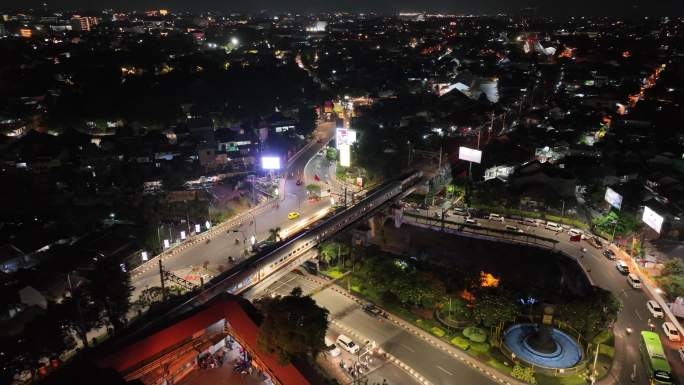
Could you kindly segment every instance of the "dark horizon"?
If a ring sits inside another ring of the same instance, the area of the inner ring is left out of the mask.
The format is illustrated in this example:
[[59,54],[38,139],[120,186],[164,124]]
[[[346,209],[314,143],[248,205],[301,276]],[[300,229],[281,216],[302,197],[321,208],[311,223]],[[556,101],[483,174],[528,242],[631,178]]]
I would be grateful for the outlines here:
[[[165,8],[174,11],[184,11],[199,12],[206,11],[252,13],[263,11],[275,13],[292,12],[312,13],[333,11],[395,13],[400,12],[438,12],[458,14],[475,14],[480,15],[502,13],[514,15],[528,13],[538,16],[616,16],[625,17],[658,16],[682,16],[684,7],[675,0],[667,0],[655,2],[647,2],[643,0],[634,0],[627,2],[616,0],[610,0],[598,2],[587,0],[567,1],[562,3],[521,0],[484,0],[476,2],[439,0],[426,0],[418,2],[414,0],[369,0],[365,1],[351,0],[344,0],[333,2],[318,0],[258,0],[250,2],[223,2],[216,0],[196,0],[191,3],[181,0],[145,0],[141,1],[129,0],[106,0],[98,2],[98,7],[94,7],[90,0],[62,0],[47,2],[47,10],[94,10],[111,9],[137,11]],[[23,2],[19,8],[15,2],[0,0],[0,9],[40,9],[44,2],[34,0]]]

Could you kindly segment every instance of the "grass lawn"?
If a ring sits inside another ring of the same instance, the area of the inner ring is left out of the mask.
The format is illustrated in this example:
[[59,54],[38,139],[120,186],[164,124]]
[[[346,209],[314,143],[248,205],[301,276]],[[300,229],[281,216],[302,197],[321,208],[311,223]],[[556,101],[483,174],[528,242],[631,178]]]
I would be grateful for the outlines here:
[[537,374],[535,376],[537,380],[537,385],[586,385],[587,382],[584,376],[577,375],[568,377],[554,377]]
[[321,272],[325,275],[333,279],[337,279],[345,273],[338,267],[333,267],[329,269]]

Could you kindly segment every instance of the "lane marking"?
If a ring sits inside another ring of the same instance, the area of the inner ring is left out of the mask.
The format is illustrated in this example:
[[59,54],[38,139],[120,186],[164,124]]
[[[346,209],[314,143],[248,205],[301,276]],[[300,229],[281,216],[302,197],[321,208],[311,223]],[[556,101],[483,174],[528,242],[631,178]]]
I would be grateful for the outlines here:
[[416,351],[412,348],[404,344],[399,345],[401,346],[407,350],[409,350],[410,352],[414,352]]
[[437,368],[447,374],[451,376],[453,376],[453,373],[450,372],[439,365],[436,365]]
[[637,309],[635,307],[634,311],[637,316],[639,319],[640,320],[642,320],[642,318],[639,313]]

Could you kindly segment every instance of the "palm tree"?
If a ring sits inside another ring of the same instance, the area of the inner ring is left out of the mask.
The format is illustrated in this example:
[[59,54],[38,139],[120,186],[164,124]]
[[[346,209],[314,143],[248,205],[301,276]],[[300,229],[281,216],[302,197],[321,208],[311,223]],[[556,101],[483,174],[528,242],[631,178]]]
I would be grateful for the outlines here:
[[281,228],[279,227],[275,227],[277,228],[273,228],[269,229],[269,235],[268,240],[273,242],[277,242],[281,240],[282,239],[280,235]]

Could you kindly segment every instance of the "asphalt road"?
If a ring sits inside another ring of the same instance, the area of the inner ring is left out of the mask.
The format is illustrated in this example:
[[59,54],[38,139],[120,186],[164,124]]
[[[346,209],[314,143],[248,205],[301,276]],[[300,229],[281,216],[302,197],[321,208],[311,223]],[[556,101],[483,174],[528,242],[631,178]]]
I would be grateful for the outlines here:
[[[462,362],[455,359],[449,354],[430,344],[415,335],[388,321],[381,321],[363,311],[359,304],[335,290],[327,288],[313,295],[313,299],[321,306],[329,310],[329,320],[352,330],[359,334],[376,342],[380,347],[408,365],[433,384],[438,385],[470,384],[475,385],[487,384],[492,385],[498,383]],[[311,293],[321,286],[321,279],[311,277],[300,272],[294,271],[285,276],[265,290],[263,295],[271,295],[275,294],[286,295],[295,287],[300,287],[305,295]],[[338,329],[333,326],[330,337],[337,337]],[[365,342],[356,339],[356,343],[361,344]],[[402,374],[394,372],[395,377]],[[407,382],[398,382],[402,384]]]
[[[305,185],[314,181],[305,177],[302,184],[298,186],[296,181],[303,175],[314,175],[307,169],[312,166],[309,161],[324,147],[334,134],[334,123],[323,123],[317,127],[313,144],[293,161],[286,171],[286,177],[280,192],[282,199],[277,207],[272,208],[253,218],[253,224],[247,222],[240,226],[231,229],[239,232],[223,232],[211,239],[210,243],[200,242],[182,250],[164,261],[164,268],[184,278],[188,277],[188,272],[195,267],[196,272],[191,276],[204,275],[205,280],[232,266],[227,257],[233,257],[236,261],[245,257],[244,252],[249,246],[249,238],[255,234],[257,242],[267,239],[270,234],[269,229],[281,228],[281,236],[285,237],[308,224],[307,218],[324,215],[331,206],[329,198],[316,201],[307,200]],[[134,290],[133,298],[137,298],[140,291],[146,288],[161,285],[158,270],[156,264],[133,279]],[[293,220],[287,219],[290,212],[299,212],[300,218]]]
[[[558,240],[557,248],[562,251],[579,259],[580,264],[595,285],[611,291],[622,301],[623,307],[619,315],[614,328],[616,339],[624,339],[623,352],[616,352],[618,358],[615,364],[620,365],[620,375],[618,379],[620,384],[632,383],[631,376],[636,364],[637,384],[648,384],[645,371],[641,362],[639,351],[639,331],[650,330],[649,321],[656,326],[652,329],[660,335],[669,362],[672,368],[675,383],[684,385],[684,363],[675,350],[683,344],[669,341],[662,330],[663,319],[654,319],[646,307],[646,302],[651,299],[643,289],[634,289],[628,283],[625,276],[616,269],[616,262],[604,257],[601,250],[597,249],[584,240],[580,242],[571,242],[567,230],[559,233],[546,229],[542,226],[534,227],[522,225],[512,220],[508,220],[504,223],[485,219],[476,219],[482,227],[504,229],[507,223],[518,227],[524,232],[539,235]],[[462,223],[465,217],[457,216],[445,216],[446,220]],[[442,211],[434,210],[420,210],[421,214],[431,216]],[[630,336],[625,332],[628,327],[633,330]],[[581,248],[587,249],[582,253]]]

